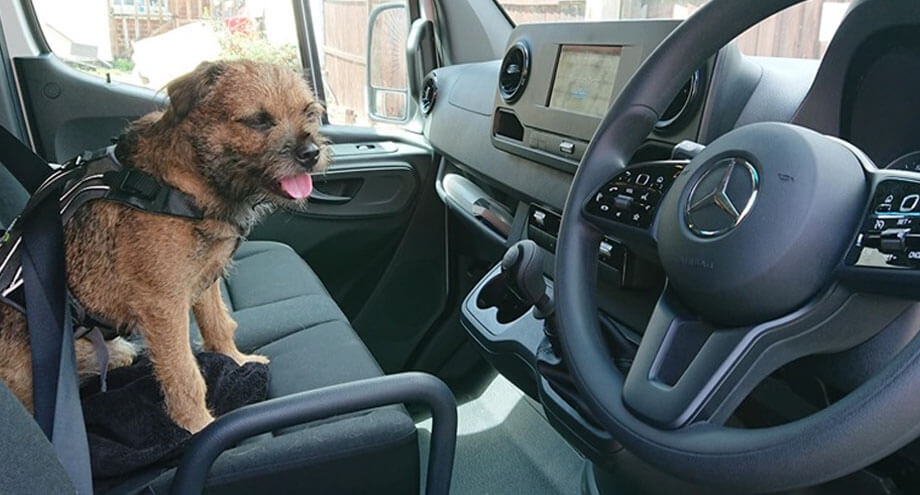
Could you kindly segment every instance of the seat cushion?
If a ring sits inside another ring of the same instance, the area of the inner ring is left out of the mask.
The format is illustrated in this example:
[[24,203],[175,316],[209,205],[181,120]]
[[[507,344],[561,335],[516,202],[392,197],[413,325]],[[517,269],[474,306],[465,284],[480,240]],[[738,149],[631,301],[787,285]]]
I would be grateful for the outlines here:
[[[244,352],[264,354],[271,359],[270,398],[382,375],[378,365],[308,265],[288,246],[271,242],[245,242],[240,247],[223,286],[225,300],[239,326],[236,333],[238,345]],[[355,413],[266,434],[248,440],[221,455],[214,464],[208,483],[210,493],[290,492],[307,490],[312,493],[417,493],[419,480],[418,447],[414,423],[403,407],[396,405]],[[175,470],[153,471],[137,476],[114,492],[132,492],[147,486],[157,493],[166,493]],[[193,341],[200,345],[200,338],[193,324]]]

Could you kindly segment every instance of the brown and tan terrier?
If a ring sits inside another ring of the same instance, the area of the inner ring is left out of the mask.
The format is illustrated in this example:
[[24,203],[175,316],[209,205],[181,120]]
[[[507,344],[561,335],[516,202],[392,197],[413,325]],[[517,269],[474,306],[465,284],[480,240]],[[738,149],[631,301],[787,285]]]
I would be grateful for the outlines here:
[[[68,283],[73,294],[89,312],[143,337],[171,419],[190,432],[198,432],[214,419],[205,402],[206,386],[193,355],[189,334],[190,310],[200,326],[204,350],[226,354],[239,362],[269,362],[264,356],[242,354],[234,343],[235,324],[222,300],[218,279],[228,266],[239,239],[267,210],[263,205],[300,208],[311,192],[312,182],[308,173],[323,168],[327,164],[326,142],[318,133],[322,109],[303,77],[287,67],[245,61],[202,63],[196,70],[168,84],[169,105],[164,112],[151,113],[132,123],[116,147],[116,156],[122,161],[193,197],[206,215],[199,221],[144,212],[101,199],[82,206],[64,227]],[[0,377],[31,411],[32,401],[31,357],[24,314],[0,303]],[[108,342],[111,368],[132,363],[135,348],[120,338]],[[81,375],[95,370],[96,362],[91,343],[81,338],[76,344]]]

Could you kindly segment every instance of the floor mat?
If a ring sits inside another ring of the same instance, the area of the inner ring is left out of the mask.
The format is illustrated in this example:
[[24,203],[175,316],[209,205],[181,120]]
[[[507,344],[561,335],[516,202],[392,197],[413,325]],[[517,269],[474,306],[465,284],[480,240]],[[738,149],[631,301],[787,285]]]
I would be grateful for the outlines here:
[[[543,416],[539,405],[527,397],[504,377],[498,375],[479,397],[458,407],[458,438],[451,493],[460,495],[501,494],[578,494],[584,460],[549,424]],[[430,419],[418,423],[423,457],[423,466],[427,466],[427,452],[431,426]]]

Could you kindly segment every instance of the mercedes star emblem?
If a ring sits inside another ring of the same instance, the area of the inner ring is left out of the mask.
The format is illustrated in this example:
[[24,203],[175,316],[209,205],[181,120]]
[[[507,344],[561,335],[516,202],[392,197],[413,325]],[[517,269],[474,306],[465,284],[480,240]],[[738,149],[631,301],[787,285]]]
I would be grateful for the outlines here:
[[688,198],[686,210],[686,224],[694,234],[703,237],[713,237],[727,233],[740,224],[752,209],[756,198],[759,182],[757,171],[751,163],[741,158],[725,158],[714,163],[712,167],[699,178],[692,188]]

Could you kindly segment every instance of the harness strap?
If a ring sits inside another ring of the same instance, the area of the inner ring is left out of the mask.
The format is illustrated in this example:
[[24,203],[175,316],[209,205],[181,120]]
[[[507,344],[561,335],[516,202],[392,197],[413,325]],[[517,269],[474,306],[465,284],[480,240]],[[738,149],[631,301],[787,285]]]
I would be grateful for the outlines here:
[[94,327],[85,335],[89,340],[93,344],[98,363],[100,378],[100,392],[107,392],[107,371],[109,360],[109,355],[103,334],[98,327]]

